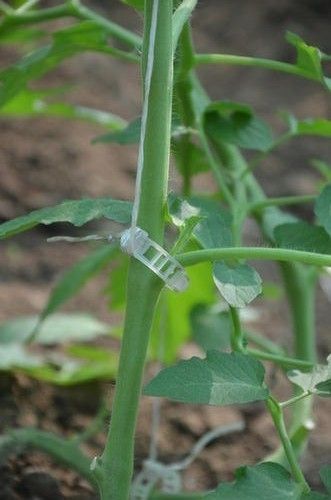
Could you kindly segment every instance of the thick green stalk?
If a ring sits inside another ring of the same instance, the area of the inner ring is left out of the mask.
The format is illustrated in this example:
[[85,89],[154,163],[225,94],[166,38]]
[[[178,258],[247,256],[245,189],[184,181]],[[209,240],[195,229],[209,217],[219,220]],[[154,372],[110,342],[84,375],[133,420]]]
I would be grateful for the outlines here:
[[[132,258],[129,271],[126,315],[115,395],[112,412],[110,429],[104,451],[96,471],[102,500],[127,500],[129,496],[133,467],[134,435],[150,328],[161,287],[160,281],[143,265]],[[147,105],[146,133],[143,142],[144,154],[138,215],[138,225],[149,233],[151,238],[162,244],[164,229],[164,211],[166,196],[169,158],[172,91],[172,0],[160,0],[157,5],[157,24],[154,45],[154,60],[150,88]],[[146,0],[145,9],[145,35],[144,52],[148,47],[150,23],[153,0]]]

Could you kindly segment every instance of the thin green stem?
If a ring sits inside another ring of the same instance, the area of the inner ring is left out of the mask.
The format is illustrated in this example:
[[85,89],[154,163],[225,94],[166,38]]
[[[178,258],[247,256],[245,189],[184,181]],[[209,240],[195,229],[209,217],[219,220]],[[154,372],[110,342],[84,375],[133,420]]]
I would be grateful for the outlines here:
[[285,408],[296,403],[297,402],[308,397],[312,395],[313,394],[309,391],[305,391],[299,395],[291,398],[289,400],[279,403],[279,404],[281,408]]
[[314,364],[310,362],[285,356],[265,352],[257,349],[247,348],[248,353],[257,358],[262,360],[271,361],[278,365],[287,370],[290,369],[298,369],[309,370],[313,368]]
[[37,10],[30,10],[22,12],[8,11],[5,16],[0,22],[0,34],[22,25],[36,24],[66,17],[71,17],[82,20],[88,20],[93,21],[104,28],[110,35],[116,38],[132,48],[139,48],[142,42],[141,38],[137,35],[117,24],[107,19],[76,1],[71,1],[64,4],[54,7]]
[[249,211],[255,213],[253,212],[259,211],[271,206],[288,206],[292,205],[303,204],[313,202],[316,200],[316,195],[312,194],[311,195],[291,196],[273,198],[269,198],[259,202],[253,203],[249,206]]
[[240,259],[263,260],[282,261],[295,263],[296,262],[314,265],[315,266],[331,266],[331,256],[329,255],[315,253],[289,249],[260,247],[229,247],[227,248],[219,248],[193,251],[178,255],[178,260],[185,266],[189,266],[206,261],[217,261],[229,259]]
[[233,351],[238,352],[245,353],[246,349],[244,343],[244,335],[242,330],[240,318],[238,309],[230,306],[230,314],[232,321],[231,343],[231,347]]
[[287,432],[284,420],[282,409],[277,401],[273,398],[269,397],[267,401],[267,407],[272,417],[273,421],[278,433],[288,461],[290,466],[291,471],[294,479],[302,486],[303,492],[307,493],[310,491],[310,487],[306,481],[295,454],[292,446],[291,441]]
[[[132,258],[129,268],[127,291],[127,306],[115,395],[112,411],[110,428],[105,448],[96,470],[100,493],[102,500],[125,500],[129,498],[131,481],[133,470],[134,436],[145,361],[150,330],[162,283],[149,269]],[[146,0],[145,7],[144,54],[149,48],[151,22],[153,8],[157,10],[155,19],[156,27],[150,59],[151,66],[149,91],[143,106],[146,113],[146,123],[145,132],[141,142],[144,151],[139,196],[139,205],[137,223],[142,229],[146,230],[152,239],[162,244],[164,231],[164,211],[166,199],[170,145],[171,106],[172,100],[172,0],[164,0],[158,1]]]
[[223,54],[195,54],[195,65],[208,64],[218,64],[242,66],[266,69],[290,74],[315,80],[316,78],[309,72],[293,64],[269,59],[252,57]]

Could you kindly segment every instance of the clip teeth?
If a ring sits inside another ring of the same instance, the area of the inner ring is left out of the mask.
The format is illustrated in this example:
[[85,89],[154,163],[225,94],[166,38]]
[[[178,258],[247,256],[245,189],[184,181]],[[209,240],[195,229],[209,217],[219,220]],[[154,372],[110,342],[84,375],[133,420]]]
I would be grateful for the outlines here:
[[149,238],[148,233],[139,227],[131,228],[123,232],[120,241],[121,247],[123,251],[133,256],[145,265],[162,279],[168,288],[179,292],[184,291],[187,287],[189,282],[185,270],[174,257],[171,256],[168,252],[155,242]]

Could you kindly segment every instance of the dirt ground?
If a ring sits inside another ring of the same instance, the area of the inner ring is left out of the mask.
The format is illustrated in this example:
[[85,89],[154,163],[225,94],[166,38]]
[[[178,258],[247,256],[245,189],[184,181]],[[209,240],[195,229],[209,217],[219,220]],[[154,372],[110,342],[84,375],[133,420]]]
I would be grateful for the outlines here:
[[[0,119],[0,221],[70,198],[110,195],[115,198],[130,199],[133,193],[136,158],[136,147],[91,145],[91,139],[101,131],[98,127],[81,123],[42,118],[19,120]],[[284,40],[285,30],[294,31],[331,54],[330,22],[331,8],[329,0],[279,1],[201,0],[193,20],[196,44],[200,52],[226,52],[288,60],[294,53]],[[181,459],[205,432],[219,425],[241,420],[245,422],[246,430],[220,439],[208,446],[184,474],[184,484],[187,491],[212,488],[222,479],[231,479],[236,466],[254,463],[276,448],[278,442],[269,419],[260,403],[237,408],[203,408],[164,402],[159,440],[160,458],[167,463]],[[0,322],[20,315],[40,312],[52,286],[62,271],[88,252],[85,245],[45,245],[46,236],[59,233],[59,227],[49,226],[36,229],[0,245]],[[103,397],[111,398],[113,386],[111,382],[85,385],[69,389],[56,388],[19,376],[3,375],[0,379],[0,432],[10,426],[34,426],[68,436],[85,428]],[[278,130],[282,125],[277,112],[288,109],[300,117],[330,116],[330,99],[317,85],[283,75],[248,69],[225,67],[207,67],[200,76],[213,98],[243,101],[250,104]],[[139,114],[139,75],[135,66],[89,54],[68,61],[43,82],[48,85],[74,85],[68,97],[72,102],[108,110],[130,120]],[[95,497],[86,482],[73,473],[62,468],[40,453],[23,453],[0,466],[0,500],[65,499],[90,500]],[[257,173],[267,193],[274,196],[311,193],[318,176],[310,164],[310,158],[330,159],[330,145],[325,139],[296,140],[267,159]],[[304,468],[312,485],[319,487],[318,468],[331,459],[330,404],[322,399],[316,409],[316,424],[304,461]],[[282,302],[258,301],[257,306],[261,313],[255,328],[275,339],[288,343],[289,328],[286,308]],[[79,296],[72,300],[64,310],[91,312],[106,323],[112,320],[105,301],[97,293],[106,284],[106,277],[100,276],[87,285]],[[319,354],[322,360],[330,351],[330,305],[320,290],[318,297],[317,317]],[[136,442],[137,451],[136,466],[138,470],[149,449],[151,402],[145,397],[142,404]],[[94,1],[94,7],[110,14],[113,19],[141,33],[141,20],[117,1],[103,2]],[[102,431],[92,439],[86,449],[92,456],[100,451],[104,438]],[[13,58],[12,49],[4,48],[0,52],[2,67]],[[276,279],[276,269],[261,265],[260,270],[266,279]],[[284,382],[278,374],[274,383],[278,394],[286,393]],[[213,181],[202,176],[196,183],[202,191]],[[174,187],[178,182],[174,172],[169,183]],[[183,354],[187,357],[195,348],[189,345]],[[247,237],[253,239],[248,226]]]

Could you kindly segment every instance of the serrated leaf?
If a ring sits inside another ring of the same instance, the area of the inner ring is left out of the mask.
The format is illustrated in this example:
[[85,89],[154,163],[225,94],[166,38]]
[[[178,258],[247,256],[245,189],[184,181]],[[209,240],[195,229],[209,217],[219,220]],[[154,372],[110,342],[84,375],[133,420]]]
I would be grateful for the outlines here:
[[115,255],[117,251],[116,247],[108,245],[104,245],[93,252],[70,268],[62,277],[54,287],[51,293],[47,303],[42,312],[40,317],[43,322],[47,316],[55,312],[60,306],[71,298],[84,286],[86,282],[105,267]]
[[277,500],[298,500],[301,496],[301,487],[293,481],[287,470],[278,464],[270,462],[266,462],[253,466],[242,467],[236,470],[236,480],[231,483],[221,483],[215,492],[211,493],[204,497],[207,500],[256,500],[260,499]]
[[315,213],[319,221],[330,236],[331,236],[331,184],[326,185],[318,197],[316,201],[315,208]]
[[[64,313],[60,314],[54,314],[45,319],[39,330],[35,342],[46,345],[75,341],[87,341],[109,332],[110,327],[88,314],[84,313]],[[35,329],[39,319],[38,316],[24,316],[5,322],[0,325],[0,344],[23,343],[27,340]]]
[[324,76],[323,71],[322,65],[322,61],[325,56],[317,47],[309,45],[300,37],[292,32],[288,32],[286,36],[286,40],[295,47],[297,54],[296,66],[302,70],[307,74],[308,78],[319,81],[325,84],[325,85],[331,91],[331,79]]
[[331,238],[322,226],[317,226],[304,222],[298,222],[296,223],[290,223],[277,226],[274,231],[274,235],[276,243],[279,247],[318,253],[331,254]]
[[266,399],[268,395],[268,389],[264,387],[264,369],[261,363],[247,355],[235,353],[229,354],[216,351],[209,351],[205,359],[194,357],[189,360],[181,361],[176,365],[163,370],[144,388],[144,394],[152,396],[159,396],[187,403],[207,404],[219,406],[237,403],[243,403]]
[[191,203],[200,209],[199,215],[203,218],[197,225],[193,233],[195,237],[202,247],[207,249],[225,247],[229,247],[233,245],[232,226],[232,217],[229,211],[228,211],[212,200],[205,200],[197,198],[192,198]]
[[132,204],[129,202],[107,198],[101,199],[92,199],[74,200],[66,201],[58,205],[37,210],[32,212],[26,216],[22,216],[4,223],[0,225],[0,239],[4,239],[19,233],[30,229],[39,224],[43,224],[47,225],[57,222],[68,222],[76,226],[81,226],[90,221],[96,219],[103,217],[121,223],[128,223],[131,218],[131,210]]
[[291,382],[296,385],[300,387],[304,392],[308,392],[327,397],[331,396],[331,355],[329,355],[327,359],[327,365],[316,365],[312,371],[308,372],[302,372],[298,370],[293,370],[288,373],[288,377]]
[[214,281],[219,291],[226,302],[233,307],[244,307],[257,297],[262,291],[262,282],[261,278],[255,269],[245,264],[240,264],[233,266],[220,262],[214,264],[213,269],[213,275]]
[[273,144],[274,140],[271,130],[267,124],[262,120],[255,116],[251,108],[240,103],[222,101],[212,103],[205,109],[204,122],[207,134],[216,142],[220,141],[229,143],[245,149],[249,149],[261,151],[268,151]]
[[231,326],[231,320],[228,312],[222,311],[218,311],[215,306],[210,306],[199,304],[191,312],[190,317],[192,332],[192,338],[204,351],[213,350],[225,350],[230,346]]

